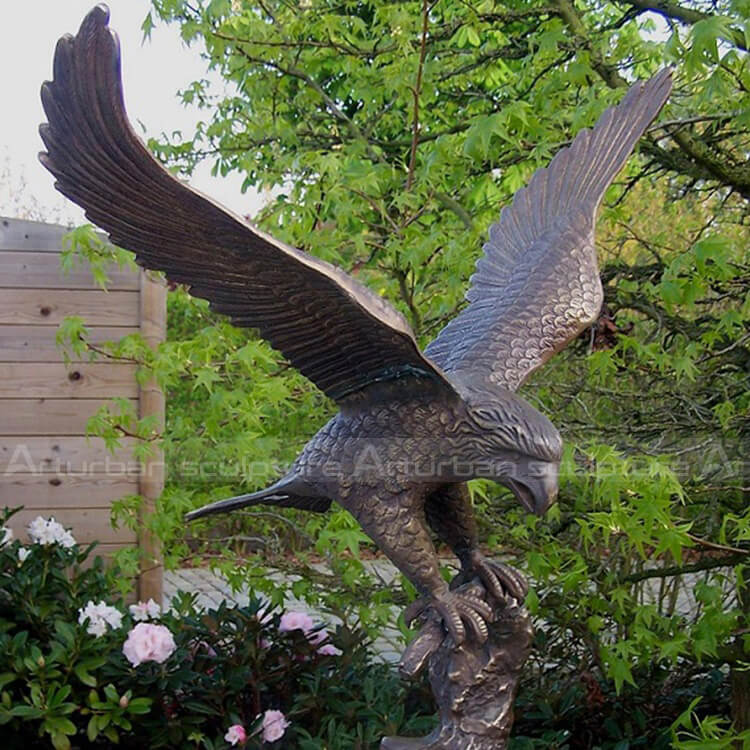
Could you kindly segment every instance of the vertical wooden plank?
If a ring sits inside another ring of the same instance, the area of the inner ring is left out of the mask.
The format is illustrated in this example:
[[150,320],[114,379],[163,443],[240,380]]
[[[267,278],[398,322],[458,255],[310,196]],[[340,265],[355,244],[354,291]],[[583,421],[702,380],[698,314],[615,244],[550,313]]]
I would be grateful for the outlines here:
[[[140,479],[140,494],[143,498],[139,528],[139,543],[141,563],[138,590],[139,598],[144,601],[150,598],[161,604],[163,596],[163,563],[161,547],[158,539],[147,529],[147,521],[154,511],[156,503],[164,488],[164,464],[162,450],[157,450],[144,462]],[[141,271],[140,321],[141,335],[153,349],[166,338],[166,288],[163,283],[150,278],[146,272]],[[158,431],[164,430],[165,397],[155,381],[150,381],[140,387],[139,411],[141,418],[155,414],[158,419]]]
[[67,276],[58,268],[65,227],[0,217],[0,380],[5,384],[0,387],[0,505],[25,505],[27,514],[11,521],[20,537],[24,530],[18,526],[34,515],[56,515],[72,526],[78,541],[100,539],[106,543],[96,551],[110,556],[116,549],[136,543],[136,534],[128,529],[112,529],[109,520],[111,503],[120,497],[139,492],[141,467],[126,453],[110,457],[102,443],[90,444],[85,437],[88,418],[113,395],[132,397],[134,406],[140,393],[130,366],[106,361],[91,363],[87,359],[66,369],[55,341],[56,328],[65,315],[77,315],[96,325],[95,342],[140,330],[140,273],[115,271],[115,291],[106,292],[96,289],[87,270],[77,269]]

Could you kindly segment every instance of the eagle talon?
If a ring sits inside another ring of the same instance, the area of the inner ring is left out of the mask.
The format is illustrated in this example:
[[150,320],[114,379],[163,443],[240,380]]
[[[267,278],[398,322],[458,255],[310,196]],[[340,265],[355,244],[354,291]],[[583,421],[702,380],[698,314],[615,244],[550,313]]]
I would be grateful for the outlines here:
[[489,635],[487,624],[494,619],[492,609],[486,602],[473,596],[454,591],[448,591],[435,597],[424,597],[412,603],[403,614],[408,625],[428,609],[432,608],[442,621],[444,626],[455,642],[456,646],[460,645],[466,640],[467,630],[478,643],[484,643]]
[[510,566],[487,558],[477,552],[472,557],[473,572],[479,577],[490,595],[502,603],[507,603],[508,596],[519,602],[523,602],[529,590],[528,581],[519,571]]
[[409,626],[422,614],[432,601],[432,597],[425,596],[415,600],[415,601],[408,605],[403,614],[406,625]]

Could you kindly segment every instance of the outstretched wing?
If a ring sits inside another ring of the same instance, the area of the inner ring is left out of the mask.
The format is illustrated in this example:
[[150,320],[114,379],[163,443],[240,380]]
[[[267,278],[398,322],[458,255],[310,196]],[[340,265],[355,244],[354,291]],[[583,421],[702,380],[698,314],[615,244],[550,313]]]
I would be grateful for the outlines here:
[[115,244],[135,252],[137,261],[145,267],[164,271],[170,280],[189,285],[192,294],[209,300],[213,309],[229,316],[236,325],[254,328],[332,399],[340,400],[375,381],[409,375],[426,376],[446,382],[439,370],[421,354],[408,323],[390,304],[334,266],[277,241],[174,178],[150,154],[129,125],[123,104],[118,37],[108,28],[109,13],[106,6],[97,6],[86,16],[77,35],[60,38],[54,55],[54,80],[43,85],[41,94],[48,122],[39,129],[48,152],[39,155],[43,164],[56,178],[56,188],[85,209],[88,218],[108,233]]
[[559,151],[548,167],[537,171],[527,186],[517,193],[511,205],[502,210],[499,222],[490,227],[489,236],[466,297],[470,304],[438,334],[424,352],[451,377],[462,371],[486,376],[492,381],[513,390],[597,318],[603,299],[594,244],[595,212],[606,190],[627,159],[636,143],[661,109],[671,90],[671,69],[665,69],[647,82],[634,84],[619,105],[606,110],[592,130],[582,130],[570,146]]

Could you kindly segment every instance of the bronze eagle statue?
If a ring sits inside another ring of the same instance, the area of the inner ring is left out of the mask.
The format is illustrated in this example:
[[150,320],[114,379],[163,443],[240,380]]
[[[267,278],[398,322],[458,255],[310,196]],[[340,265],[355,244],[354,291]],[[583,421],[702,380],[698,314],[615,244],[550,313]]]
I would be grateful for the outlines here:
[[140,266],[161,271],[239,326],[253,328],[339,406],[340,411],[307,443],[287,474],[265,490],[217,502],[190,513],[189,519],[260,503],[325,512],[335,500],[354,515],[368,535],[424,596],[409,617],[431,605],[458,645],[470,633],[482,642],[492,613],[486,601],[451,589],[441,576],[430,529],[455,552],[465,576],[479,578],[492,596],[524,598],[525,579],[510,567],[489,560],[481,553],[466,480],[482,476],[508,486],[527,511],[542,514],[556,500],[562,441],[552,422],[514,393],[527,377],[598,318],[603,296],[594,244],[595,214],[605,191],[669,96],[672,71],[665,69],[645,83],[635,83],[618,105],[606,110],[592,130],[583,130],[522,188],[492,227],[467,294],[468,304],[422,352],[405,318],[385,300],[335,266],[278,241],[173,177],[149,152],[129,125],[123,102],[118,36],[108,27],[109,9],[100,4],[86,16],[77,35],[61,37],[55,50],[53,81],[43,83],[41,95],[48,122],[39,129],[46,148],[39,158],[56,179],[57,189],[84,209],[89,220],[107,232],[114,244],[133,251]]

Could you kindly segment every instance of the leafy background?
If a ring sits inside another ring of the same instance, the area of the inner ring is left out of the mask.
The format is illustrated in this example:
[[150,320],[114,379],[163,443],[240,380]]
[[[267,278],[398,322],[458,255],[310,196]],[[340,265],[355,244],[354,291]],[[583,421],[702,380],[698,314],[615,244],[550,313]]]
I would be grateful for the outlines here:
[[[606,302],[598,323],[527,384],[522,393],[560,426],[567,444],[559,503],[543,520],[525,517],[502,487],[478,481],[472,487],[488,551],[516,562],[535,582],[528,603],[540,623],[516,727],[518,747],[730,747],[747,740],[750,723],[747,563],[750,538],[747,453],[750,290],[749,258],[750,2],[739,1],[493,2],[404,2],[155,0],[143,31],[159,23],[179,24],[183,37],[229,85],[220,93],[200,79],[181,93],[186,104],[202,108],[205,116],[196,132],[166,135],[148,145],[177,174],[188,174],[201,159],[212,159],[217,173],[240,172],[247,186],[268,191],[269,201],[255,221],[280,239],[340,265],[391,301],[407,316],[423,345],[457,312],[488,226],[533,172],[620,97],[629,84],[670,64],[676,66],[674,94],[605,199],[596,230]],[[286,592],[262,574],[268,564],[304,573],[292,592],[376,633],[412,595],[407,585],[382,587],[363,562],[375,552],[350,516],[340,509],[323,517],[256,509],[185,531],[182,512],[207,501],[261,487],[276,478],[334,407],[252,332],[234,329],[180,288],[169,298],[169,341],[152,354],[136,336],[112,346],[108,354],[139,361],[143,378],[154,372],[168,393],[167,429],[161,437],[117,403],[97,416],[90,428],[113,442],[127,432],[143,437],[141,451],[160,438],[167,453],[168,485],[152,522],[174,563],[190,558],[219,565],[237,583],[249,582],[278,602]],[[85,349],[85,322],[71,318],[60,337]],[[126,498],[115,507],[119,522],[135,523],[138,498]],[[83,232],[70,250],[102,259]],[[331,572],[310,565],[327,560]]]

